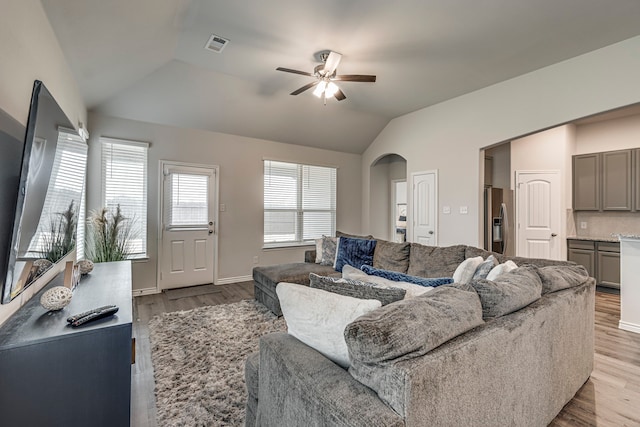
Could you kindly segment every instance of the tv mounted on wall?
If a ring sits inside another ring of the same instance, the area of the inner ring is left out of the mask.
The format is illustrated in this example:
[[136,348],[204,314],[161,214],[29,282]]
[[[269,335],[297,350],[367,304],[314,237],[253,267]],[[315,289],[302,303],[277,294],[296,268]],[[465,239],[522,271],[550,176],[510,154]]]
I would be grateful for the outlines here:
[[15,193],[14,218],[8,242],[0,242],[8,247],[5,257],[0,262],[0,278],[5,277],[2,295],[2,303],[8,303],[22,292],[46,271],[76,248],[77,225],[82,199],[86,169],[87,146],[74,129],[73,125],[41,81],[36,80],[34,84],[24,142],[18,183],[14,188]]

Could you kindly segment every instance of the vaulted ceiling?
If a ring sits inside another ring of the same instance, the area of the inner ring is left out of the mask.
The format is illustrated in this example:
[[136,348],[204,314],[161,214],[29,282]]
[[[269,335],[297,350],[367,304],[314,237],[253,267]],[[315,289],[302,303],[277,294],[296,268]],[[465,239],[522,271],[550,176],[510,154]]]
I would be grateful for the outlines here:
[[[306,0],[41,0],[89,109],[112,116],[182,127],[202,129],[361,154],[383,128],[393,118],[640,34],[640,0],[325,0],[321,2]],[[326,106],[309,91],[290,97],[292,91],[313,80],[309,77],[275,71],[278,66],[311,72],[318,63],[314,54],[327,48],[343,54],[338,74],[376,74],[377,83],[343,82],[339,85],[348,98],[343,101],[329,99]],[[231,40],[221,53],[213,53],[203,48],[212,33]]]

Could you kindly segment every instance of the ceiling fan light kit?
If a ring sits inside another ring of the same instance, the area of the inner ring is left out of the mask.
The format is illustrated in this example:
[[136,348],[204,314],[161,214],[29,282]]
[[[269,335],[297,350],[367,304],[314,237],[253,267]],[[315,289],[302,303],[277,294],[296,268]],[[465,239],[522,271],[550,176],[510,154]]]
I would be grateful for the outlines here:
[[376,81],[376,75],[337,75],[337,68],[341,60],[342,55],[336,52],[326,50],[317,53],[316,57],[323,62],[315,67],[313,73],[306,72],[287,68],[279,67],[275,70],[317,78],[316,81],[308,84],[292,92],[291,95],[297,95],[315,86],[313,93],[315,96],[323,98],[325,106],[327,98],[335,97],[339,101],[346,99],[346,97],[335,81],[372,82]]

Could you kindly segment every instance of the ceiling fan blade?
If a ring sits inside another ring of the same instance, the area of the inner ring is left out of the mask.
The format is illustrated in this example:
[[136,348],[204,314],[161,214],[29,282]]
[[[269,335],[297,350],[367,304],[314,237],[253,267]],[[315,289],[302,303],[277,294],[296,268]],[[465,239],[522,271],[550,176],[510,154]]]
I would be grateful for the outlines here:
[[280,67],[279,66],[276,70],[285,72],[297,74],[307,76],[314,76],[311,73],[297,70]]
[[330,79],[332,80],[339,81],[344,81],[365,82],[375,82],[376,80],[376,76],[374,75],[338,75]]
[[296,90],[289,95],[297,95],[319,84],[320,80],[317,80],[304,86]]
[[325,63],[323,74],[326,76],[330,76],[334,73],[340,62],[342,55],[336,52],[331,51],[328,56]]
[[339,89],[335,92],[334,96],[338,101],[342,101],[342,100],[346,99],[346,97],[344,93]]

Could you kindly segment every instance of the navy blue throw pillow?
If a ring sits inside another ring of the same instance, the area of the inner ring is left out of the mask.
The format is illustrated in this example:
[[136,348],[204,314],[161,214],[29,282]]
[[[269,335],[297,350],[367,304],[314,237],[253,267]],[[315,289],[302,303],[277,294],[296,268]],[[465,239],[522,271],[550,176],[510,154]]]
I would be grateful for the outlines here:
[[453,283],[453,278],[446,277],[438,278],[426,278],[404,274],[399,272],[377,269],[369,265],[363,265],[359,268],[367,274],[384,278],[395,281],[399,281],[411,283],[423,286],[435,287]]
[[334,266],[335,270],[341,272],[344,265],[347,264],[357,268],[359,268],[363,265],[367,265],[371,266],[373,263],[373,255],[377,241],[366,239],[344,237],[340,237],[338,241],[336,259]]

